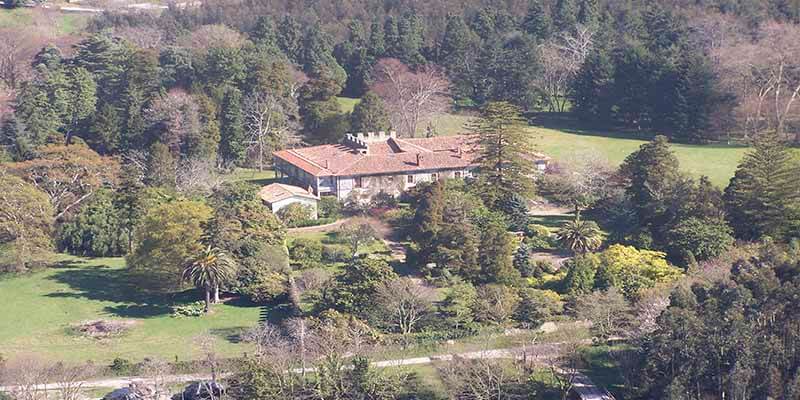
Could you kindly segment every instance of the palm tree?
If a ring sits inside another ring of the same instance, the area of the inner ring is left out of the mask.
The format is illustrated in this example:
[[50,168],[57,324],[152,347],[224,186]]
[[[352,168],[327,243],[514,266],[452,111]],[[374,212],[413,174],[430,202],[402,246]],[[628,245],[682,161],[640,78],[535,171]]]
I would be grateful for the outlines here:
[[205,312],[208,313],[210,309],[212,290],[214,291],[214,303],[219,302],[219,285],[225,281],[232,279],[236,270],[236,266],[235,261],[224,252],[218,248],[209,245],[198,257],[189,260],[183,272],[183,279],[191,282],[197,287],[205,290]]
[[570,250],[575,253],[583,253],[595,250],[602,244],[602,233],[599,227],[595,222],[578,219],[566,222],[559,230],[556,235],[557,240],[561,243],[562,247]]

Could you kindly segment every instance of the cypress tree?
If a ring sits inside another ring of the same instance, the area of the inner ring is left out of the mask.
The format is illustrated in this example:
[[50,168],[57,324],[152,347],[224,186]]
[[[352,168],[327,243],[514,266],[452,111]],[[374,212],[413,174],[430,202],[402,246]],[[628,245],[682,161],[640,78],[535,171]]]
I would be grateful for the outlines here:
[[[641,145],[639,149],[627,157],[619,169],[627,181],[626,192],[642,229],[655,233],[661,232],[668,222],[670,209],[667,201],[673,189],[681,177],[679,170],[679,162],[675,155],[670,148],[666,137],[659,135],[650,142]],[[660,238],[654,238],[658,243]]]
[[176,184],[177,161],[171,152],[168,146],[159,142],[155,142],[150,148],[147,163],[147,173],[145,183],[151,187],[174,188]]
[[240,165],[244,161],[246,150],[244,124],[244,118],[242,108],[242,98],[241,93],[237,88],[230,87],[226,92],[221,107],[220,130],[221,135],[218,154],[225,164]]

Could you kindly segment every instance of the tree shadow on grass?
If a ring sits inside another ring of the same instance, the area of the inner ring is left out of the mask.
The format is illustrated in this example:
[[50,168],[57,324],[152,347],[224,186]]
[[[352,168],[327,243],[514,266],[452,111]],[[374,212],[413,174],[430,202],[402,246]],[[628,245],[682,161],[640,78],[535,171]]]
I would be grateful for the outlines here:
[[64,266],[49,278],[70,287],[73,292],[56,292],[47,294],[46,297],[59,298],[71,298],[120,303],[119,305],[105,307],[104,311],[118,317],[131,318],[144,318],[162,315],[170,313],[172,301],[166,295],[148,293],[135,286],[132,279],[126,270],[104,266],[75,268],[75,263],[70,266]]

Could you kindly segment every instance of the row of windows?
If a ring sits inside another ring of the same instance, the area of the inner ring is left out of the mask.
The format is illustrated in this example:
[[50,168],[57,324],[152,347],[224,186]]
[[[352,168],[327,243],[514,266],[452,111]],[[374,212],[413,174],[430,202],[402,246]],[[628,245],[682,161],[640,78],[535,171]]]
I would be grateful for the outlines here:
[[[363,177],[354,177],[354,188],[363,188]],[[415,184],[415,175],[406,175],[406,182],[409,184]],[[439,173],[431,173],[431,181],[438,181]],[[462,178],[462,171],[454,171],[454,177],[458,179],[458,178]],[[394,178],[392,175],[386,178],[389,184],[393,183]]]

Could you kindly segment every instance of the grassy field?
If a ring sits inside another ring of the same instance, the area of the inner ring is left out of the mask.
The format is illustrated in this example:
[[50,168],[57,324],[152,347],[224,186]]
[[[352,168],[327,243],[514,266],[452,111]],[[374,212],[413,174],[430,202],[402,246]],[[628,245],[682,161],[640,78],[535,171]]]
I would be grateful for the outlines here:
[[31,30],[32,29],[40,29],[54,36],[66,35],[81,32],[84,28],[89,18],[86,14],[70,13],[64,13],[50,10],[27,8],[22,8],[10,9],[0,8],[0,29],[6,28]]
[[[613,165],[619,165],[627,155],[638,149],[647,140],[629,138],[610,132],[565,130],[531,126],[529,130],[537,150],[542,152],[558,160],[589,154],[596,155],[608,160]],[[738,163],[747,151],[747,147],[732,145],[695,145],[673,144],[672,148],[679,160],[684,171],[696,177],[707,175],[714,184],[724,188],[733,175]],[[471,117],[467,116],[446,114],[436,118],[433,123],[439,135],[451,135],[465,132],[464,126]],[[420,133],[424,133],[424,127],[422,127]]]
[[348,113],[352,112],[356,104],[360,103],[360,99],[356,98],[337,97],[340,107],[342,113]]
[[[242,301],[234,301],[216,306],[212,315],[193,318],[172,318],[170,305],[193,302],[200,299],[200,294],[193,291],[182,293],[174,298],[148,297],[127,281],[122,258],[88,259],[64,256],[59,266],[28,275],[0,280],[0,302],[3,306],[4,323],[0,324],[0,353],[7,357],[29,353],[48,358],[70,361],[92,360],[98,362],[107,362],[118,356],[135,361],[150,356],[156,356],[169,360],[195,358],[199,354],[192,339],[203,334],[211,334],[216,340],[216,349],[222,356],[238,356],[249,347],[238,342],[238,335],[241,330],[253,326],[259,321],[261,308]],[[73,324],[96,319],[123,319],[135,321],[132,329],[120,337],[99,340],[75,334],[70,328]]]

